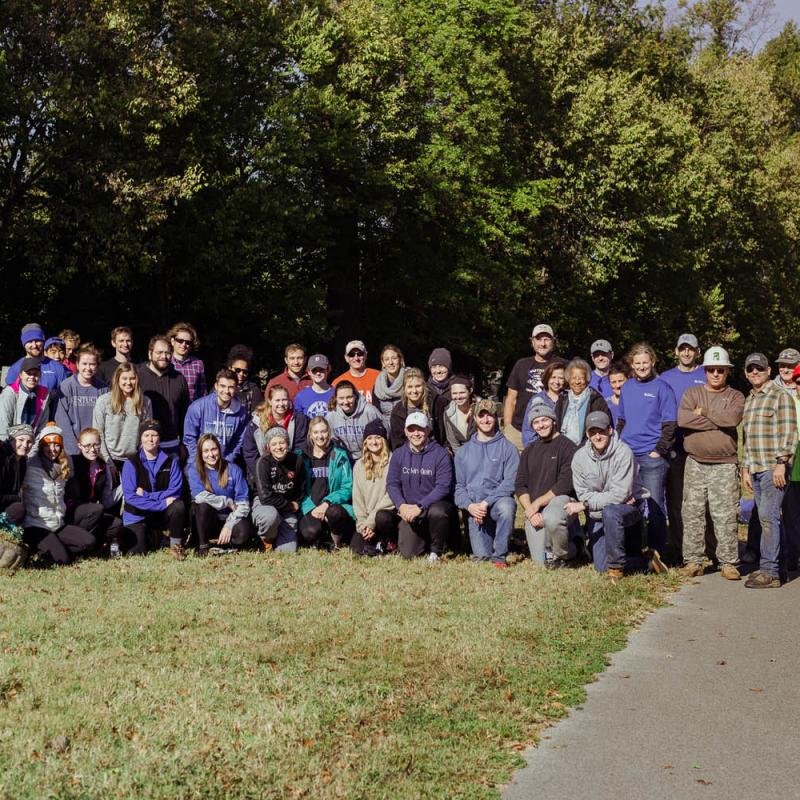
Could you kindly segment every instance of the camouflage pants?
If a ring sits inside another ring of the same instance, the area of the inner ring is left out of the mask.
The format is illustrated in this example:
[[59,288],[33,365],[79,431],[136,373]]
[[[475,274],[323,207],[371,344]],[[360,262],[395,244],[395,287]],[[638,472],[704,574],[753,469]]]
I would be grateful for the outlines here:
[[683,526],[683,557],[685,563],[702,563],[705,547],[706,505],[710,514],[717,538],[717,558],[721,564],[738,564],[738,523],[737,518],[739,495],[739,481],[737,464],[702,464],[689,457],[686,461],[684,480],[682,508]]

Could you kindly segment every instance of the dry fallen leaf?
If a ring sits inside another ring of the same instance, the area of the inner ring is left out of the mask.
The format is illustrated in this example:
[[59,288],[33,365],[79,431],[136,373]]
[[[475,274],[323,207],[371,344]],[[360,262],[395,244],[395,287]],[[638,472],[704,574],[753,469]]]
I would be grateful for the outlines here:
[[712,785],[713,782],[709,780],[703,779],[697,779],[696,781],[698,784],[705,785],[705,786]]
[[763,688],[755,687],[757,688],[750,688],[750,691],[758,693],[760,693],[764,691]]

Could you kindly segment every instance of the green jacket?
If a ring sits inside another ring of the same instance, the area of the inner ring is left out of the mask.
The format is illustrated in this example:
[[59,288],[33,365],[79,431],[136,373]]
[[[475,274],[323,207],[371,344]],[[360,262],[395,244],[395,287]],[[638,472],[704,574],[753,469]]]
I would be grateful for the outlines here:
[[[341,448],[335,446],[331,449],[328,467],[328,492],[324,498],[324,502],[341,505],[354,520],[355,516],[352,504],[352,470],[348,454]],[[303,514],[308,513],[316,506],[311,497],[311,488],[313,483],[311,458],[309,454],[310,446],[309,441],[308,449],[304,448],[301,453],[306,469],[306,484],[305,495],[301,504]]]

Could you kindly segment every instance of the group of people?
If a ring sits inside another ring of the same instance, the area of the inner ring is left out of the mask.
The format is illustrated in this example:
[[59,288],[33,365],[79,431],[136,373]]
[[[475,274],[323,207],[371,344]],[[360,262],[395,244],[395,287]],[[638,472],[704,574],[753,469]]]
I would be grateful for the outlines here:
[[721,346],[701,351],[695,335],[683,333],[676,345],[677,366],[659,374],[654,349],[641,342],[618,361],[608,340],[591,344],[590,359],[557,357],[554,329],[542,323],[532,331],[533,356],[518,360],[509,376],[501,415],[494,400],[477,397],[471,378],[455,373],[449,350],[436,347],[429,356],[427,372],[406,366],[401,348],[387,344],[380,353],[380,370],[367,367],[367,348],[360,339],[346,343],[346,370],[332,381],[329,357],[291,343],[284,352],[285,369],[262,387],[252,379],[253,352],[236,344],[208,388],[195,327],[183,321],[149,340],[146,360],[134,365],[132,330],[119,326],[110,333],[114,355],[104,361],[93,344],[45,335],[39,324],[26,324],[20,333],[24,354],[8,371],[0,406],[0,523],[22,526],[26,545],[45,563],[66,563],[87,553],[142,554],[163,544],[180,560],[192,542],[198,556],[259,544],[266,550],[293,552],[300,546],[349,547],[359,556],[392,553],[438,561],[448,549],[461,549],[464,522],[472,558],[506,568],[517,507],[521,505],[531,559],[554,570],[588,561],[615,582],[635,569],[659,572],[674,564],[698,576],[716,559],[724,579],[739,579],[738,519],[740,506],[738,426],[744,424],[743,482],[756,498],[745,559],[760,562],[745,584],[753,588],[773,588],[797,562],[793,521],[800,510],[800,465],[795,457],[800,419],[800,353],[789,347],[778,356],[779,376],[771,381],[769,361],[759,352],[748,355],[743,368],[751,387],[747,398],[728,384],[734,366]]

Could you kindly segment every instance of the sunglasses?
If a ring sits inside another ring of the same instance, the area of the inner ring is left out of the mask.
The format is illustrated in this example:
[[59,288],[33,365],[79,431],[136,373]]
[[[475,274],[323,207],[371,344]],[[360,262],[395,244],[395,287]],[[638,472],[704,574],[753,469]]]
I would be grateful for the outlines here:
[[705,367],[706,372],[714,374],[723,374],[726,372],[726,368],[722,367]]
[[365,355],[364,351],[360,350],[352,350],[346,355],[349,357],[362,357]]
[[192,340],[190,339],[184,339],[176,337],[173,337],[173,339],[176,343],[187,346],[192,344]]
[[766,371],[766,368],[756,365],[751,365],[745,368],[745,372],[749,374],[749,373],[754,372],[762,372]]
[[249,369],[243,368],[233,368],[233,372],[237,374],[242,374],[246,375],[249,374]]

